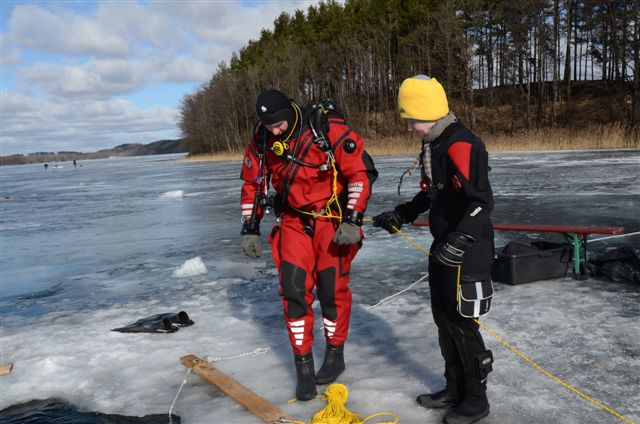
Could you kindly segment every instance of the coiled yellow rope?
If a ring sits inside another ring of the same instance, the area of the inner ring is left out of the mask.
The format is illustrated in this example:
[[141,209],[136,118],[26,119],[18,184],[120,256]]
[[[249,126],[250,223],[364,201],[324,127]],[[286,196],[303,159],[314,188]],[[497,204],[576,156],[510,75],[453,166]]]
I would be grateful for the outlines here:
[[[394,420],[377,423],[380,424],[397,424],[399,419],[396,414],[388,412],[383,412],[371,415],[365,418],[361,415],[349,411],[344,404],[346,403],[348,396],[348,390],[346,386],[335,382],[327,387],[322,397],[328,402],[327,406],[313,416],[307,424],[365,424],[368,420],[382,416],[392,416]],[[306,424],[303,422],[294,420],[294,424]]]

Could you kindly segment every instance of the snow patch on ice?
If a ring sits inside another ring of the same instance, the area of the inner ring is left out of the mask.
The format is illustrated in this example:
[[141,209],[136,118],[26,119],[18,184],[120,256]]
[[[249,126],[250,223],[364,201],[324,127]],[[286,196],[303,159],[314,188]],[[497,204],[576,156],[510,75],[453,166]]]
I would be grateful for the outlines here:
[[183,198],[184,196],[184,191],[182,190],[176,190],[172,191],[169,191],[164,193],[159,197],[162,199],[176,199]]
[[207,274],[208,272],[206,265],[203,262],[200,256],[194,258],[186,260],[181,266],[177,267],[172,274],[172,277],[177,278],[189,277],[198,275]]

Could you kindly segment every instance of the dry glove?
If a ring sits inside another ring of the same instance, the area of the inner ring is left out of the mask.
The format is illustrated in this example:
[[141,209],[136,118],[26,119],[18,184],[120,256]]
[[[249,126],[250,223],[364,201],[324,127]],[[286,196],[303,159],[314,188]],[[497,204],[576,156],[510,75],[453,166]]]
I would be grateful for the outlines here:
[[361,241],[360,231],[361,231],[360,226],[355,224],[351,222],[342,222],[338,228],[333,238],[333,242],[337,243],[339,245],[345,245],[357,243]]
[[462,264],[464,255],[469,246],[475,242],[474,238],[468,235],[458,231],[452,231],[445,236],[445,241],[434,244],[431,254],[432,254],[435,261],[440,264],[451,267],[456,267]]
[[402,226],[403,220],[399,213],[395,209],[372,217],[374,227],[380,227],[392,234],[396,233]]
[[263,252],[261,241],[259,235],[253,234],[246,234],[242,236],[241,246],[244,252],[244,254],[252,258],[257,258],[261,256]]

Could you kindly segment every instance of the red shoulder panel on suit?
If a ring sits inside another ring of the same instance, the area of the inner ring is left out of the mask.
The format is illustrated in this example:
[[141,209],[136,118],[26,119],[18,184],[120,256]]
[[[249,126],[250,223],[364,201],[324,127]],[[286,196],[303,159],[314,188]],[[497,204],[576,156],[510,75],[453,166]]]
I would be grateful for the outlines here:
[[468,182],[470,173],[470,161],[471,151],[472,145],[468,142],[463,141],[459,141],[452,144],[448,151],[449,158],[451,158],[458,169]]

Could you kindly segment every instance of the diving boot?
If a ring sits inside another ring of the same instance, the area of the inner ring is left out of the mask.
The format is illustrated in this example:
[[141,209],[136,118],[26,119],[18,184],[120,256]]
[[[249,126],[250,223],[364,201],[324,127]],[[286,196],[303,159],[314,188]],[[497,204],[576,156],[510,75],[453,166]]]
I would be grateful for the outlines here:
[[296,397],[298,400],[305,401],[315,398],[317,395],[315,380],[314,362],[312,352],[302,355],[295,355],[295,363],[297,378],[296,393]]
[[450,390],[448,388],[432,394],[428,393],[422,394],[418,396],[416,400],[419,405],[428,408],[432,409],[453,407],[460,401],[459,397],[457,393]]
[[317,385],[325,385],[334,382],[345,369],[344,356],[344,345],[333,346],[327,343],[323,363],[320,369],[316,375],[315,381]]
[[477,378],[469,377],[465,379],[465,384],[466,392],[463,400],[446,414],[443,419],[443,424],[471,424],[476,422],[489,415],[490,406],[486,394],[486,380],[482,381]]
[[[418,404],[426,408],[432,409],[452,407],[459,403],[464,394],[464,372],[460,363],[453,360],[446,361],[451,355],[445,356],[445,370],[444,375],[446,383],[445,389],[434,393],[428,393],[419,395],[416,400]],[[447,353],[443,347],[443,355]],[[454,350],[453,354],[456,354]]]

